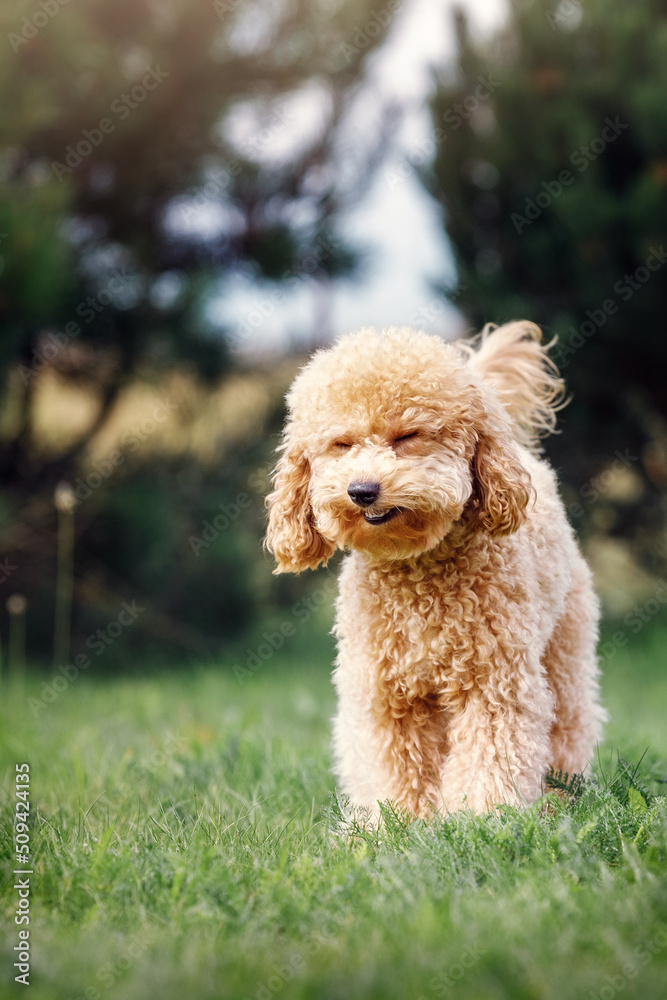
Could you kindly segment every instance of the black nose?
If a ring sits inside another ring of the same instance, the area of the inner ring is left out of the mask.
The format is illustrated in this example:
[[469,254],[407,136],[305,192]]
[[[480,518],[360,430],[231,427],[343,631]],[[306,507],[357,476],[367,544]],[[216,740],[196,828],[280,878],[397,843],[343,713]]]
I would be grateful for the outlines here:
[[352,482],[348,488],[348,494],[354,503],[362,507],[367,507],[373,504],[378,498],[380,491],[380,484],[371,482]]

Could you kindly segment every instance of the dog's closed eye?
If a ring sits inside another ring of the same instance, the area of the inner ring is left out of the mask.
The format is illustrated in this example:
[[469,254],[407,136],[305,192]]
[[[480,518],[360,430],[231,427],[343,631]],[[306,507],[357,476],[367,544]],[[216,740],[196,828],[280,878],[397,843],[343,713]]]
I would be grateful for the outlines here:
[[347,441],[335,441],[332,446],[334,449],[341,450],[346,450],[352,448],[352,443]]
[[410,440],[417,438],[419,435],[419,431],[413,431],[397,437],[393,439],[392,443],[392,447],[394,447]]

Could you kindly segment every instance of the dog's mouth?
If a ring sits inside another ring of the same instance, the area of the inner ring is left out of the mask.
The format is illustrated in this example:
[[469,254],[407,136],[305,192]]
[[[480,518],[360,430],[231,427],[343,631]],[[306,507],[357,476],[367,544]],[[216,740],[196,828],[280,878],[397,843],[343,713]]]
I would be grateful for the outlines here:
[[364,512],[363,516],[367,523],[373,525],[379,525],[384,524],[392,520],[404,511],[404,508],[398,507],[394,507],[380,514],[372,514],[368,512]]

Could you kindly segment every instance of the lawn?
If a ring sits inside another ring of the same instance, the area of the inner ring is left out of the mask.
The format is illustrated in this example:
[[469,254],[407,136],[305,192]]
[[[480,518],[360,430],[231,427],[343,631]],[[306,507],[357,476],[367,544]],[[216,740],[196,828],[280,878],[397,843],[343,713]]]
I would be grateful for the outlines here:
[[34,717],[26,698],[39,698],[44,677],[6,690],[1,712],[3,920],[0,997],[18,995],[23,987],[13,984],[14,945],[18,943],[12,826],[15,764],[29,762],[33,859],[30,902],[31,1000],[165,1000],[378,998],[382,1000],[590,998],[663,998],[667,992],[667,804],[661,796],[667,761],[667,629],[654,622],[606,663],[604,689],[613,719],[599,757],[597,782],[525,810],[412,823],[388,810],[381,834],[342,824],[329,767],[329,720],[334,702],[328,674],[328,647],[284,649],[240,685],[229,664],[181,673],[108,679],[82,674]]

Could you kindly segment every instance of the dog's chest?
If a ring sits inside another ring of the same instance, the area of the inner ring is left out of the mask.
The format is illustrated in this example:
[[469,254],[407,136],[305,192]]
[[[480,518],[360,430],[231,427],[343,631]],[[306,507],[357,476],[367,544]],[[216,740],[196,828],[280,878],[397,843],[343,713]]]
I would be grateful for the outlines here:
[[447,690],[454,697],[471,684],[471,642],[472,622],[478,620],[479,594],[467,563],[464,573],[455,561],[428,567],[399,568],[389,571],[369,570],[366,585],[359,590],[360,610],[372,648],[371,658],[385,682],[394,682],[415,696],[427,697],[436,689],[442,697]]

